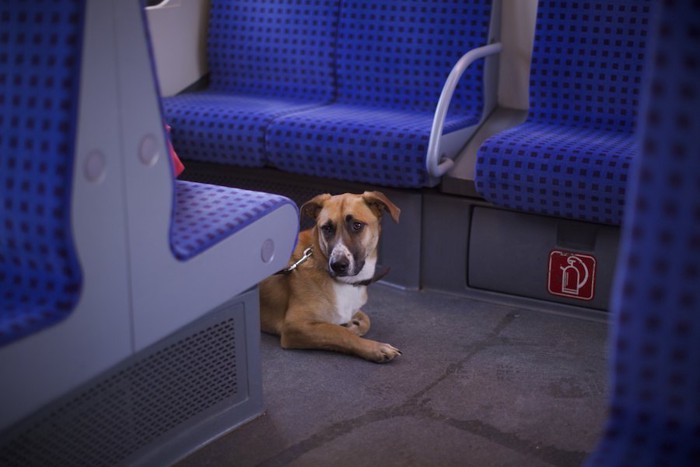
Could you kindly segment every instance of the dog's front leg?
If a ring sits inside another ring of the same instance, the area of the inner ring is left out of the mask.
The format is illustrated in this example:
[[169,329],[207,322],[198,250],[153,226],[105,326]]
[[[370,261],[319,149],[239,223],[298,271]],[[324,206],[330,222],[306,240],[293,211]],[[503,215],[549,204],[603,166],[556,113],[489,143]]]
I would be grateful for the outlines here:
[[286,349],[323,349],[356,355],[371,361],[381,363],[390,361],[402,353],[398,349],[388,344],[367,339],[360,337],[345,327],[325,322],[311,321],[287,321],[281,335],[281,346]]

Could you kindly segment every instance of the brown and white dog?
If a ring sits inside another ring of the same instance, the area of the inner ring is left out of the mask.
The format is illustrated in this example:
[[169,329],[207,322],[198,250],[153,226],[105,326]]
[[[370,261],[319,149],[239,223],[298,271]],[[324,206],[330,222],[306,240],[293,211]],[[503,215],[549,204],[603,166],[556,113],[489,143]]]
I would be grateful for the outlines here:
[[353,354],[374,362],[388,362],[402,353],[391,345],[363,338],[370,326],[369,317],[360,309],[367,301],[367,286],[375,277],[378,241],[380,236],[382,214],[387,211],[395,222],[399,221],[400,210],[381,192],[366,192],[362,195],[348,194],[337,195],[321,194],[302,205],[301,214],[316,220],[313,228],[301,232],[288,269],[284,273],[271,276],[260,284],[261,326],[263,331],[281,336],[281,347],[288,349],[323,349]]

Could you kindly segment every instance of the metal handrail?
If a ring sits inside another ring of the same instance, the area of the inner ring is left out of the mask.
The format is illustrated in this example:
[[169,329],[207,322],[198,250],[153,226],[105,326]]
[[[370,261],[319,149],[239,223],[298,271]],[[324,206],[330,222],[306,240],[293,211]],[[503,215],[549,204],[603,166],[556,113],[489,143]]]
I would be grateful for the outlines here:
[[431,131],[428,147],[426,161],[426,168],[429,174],[434,177],[440,177],[450,170],[454,164],[453,160],[446,158],[440,161],[440,142],[449,105],[457,85],[463,74],[470,65],[475,61],[481,58],[499,53],[502,49],[502,43],[493,43],[488,45],[479,47],[471,50],[462,56],[457,62],[451,71],[443,87],[436,109]]

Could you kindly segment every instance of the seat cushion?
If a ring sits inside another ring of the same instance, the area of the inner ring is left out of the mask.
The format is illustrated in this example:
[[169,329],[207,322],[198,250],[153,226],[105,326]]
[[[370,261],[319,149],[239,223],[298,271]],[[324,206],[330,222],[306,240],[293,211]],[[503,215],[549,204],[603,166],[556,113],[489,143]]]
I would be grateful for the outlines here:
[[633,135],[622,133],[535,123],[526,123],[488,138],[478,150],[476,170],[476,188],[483,197],[496,205],[523,211],[606,224],[620,225],[624,208],[626,186],[630,165],[637,152]]
[[201,253],[220,241],[230,236],[285,204],[296,206],[291,200],[282,196],[227,187],[177,180],[175,184],[175,197],[174,214],[171,226],[171,243],[172,251],[179,260],[185,261]]
[[188,93],[162,99],[166,122],[170,125],[172,142],[180,158],[250,167],[262,167],[265,163],[265,129],[274,119],[287,114],[313,108],[324,103],[320,101],[309,101],[271,96],[261,97],[210,92]]
[[[362,105],[334,104],[305,112],[290,115],[275,120],[270,126],[267,133],[267,147],[269,164],[284,171],[392,187],[423,187],[428,181],[425,158],[433,117],[432,113],[406,110],[388,110]],[[480,116],[467,116],[460,118],[451,118],[446,122],[445,132],[477,123]]]

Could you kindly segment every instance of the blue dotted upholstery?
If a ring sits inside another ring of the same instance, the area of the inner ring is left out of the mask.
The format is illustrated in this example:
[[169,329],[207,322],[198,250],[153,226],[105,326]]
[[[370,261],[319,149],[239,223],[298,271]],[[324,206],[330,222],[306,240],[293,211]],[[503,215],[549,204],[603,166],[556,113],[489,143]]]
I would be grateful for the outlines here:
[[82,275],[72,238],[70,208],[83,28],[84,0],[58,2],[2,0],[0,4],[0,346],[47,327],[67,317],[75,307],[81,291]]
[[[428,180],[425,164],[427,148],[433,116],[442,88],[451,69],[463,54],[487,43],[491,1],[464,2],[451,0],[426,2],[385,0],[381,1],[345,1],[342,5],[338,38],[337,79],[337,100],[331,105],[278,118],[270,125],[267,135],[268,160],[271,165],[286,171],[396,187],[422,187]],[[445,133],[476,124],[480,120],[483,102],[483,59],[466,70],[455,95],[445,126]]]
[[630,193],[623,230],[621,251],[612,304],[611,339],[611,400],[607,429],[597,449],[588,460],[589,466],[700,466],[700,138],[700,83],[697,78],[700,67],[700,2],[688,0],[659,2],[658,18],[650,58],[651,71],[644,89],[648,96],[643,100],[640,134],[641,155],[638,169],[631,178]]
[[638,154],[633,137],[647,43],[651,1],[631,0],[606,1],[540,0],[538,9],[531,69],[529,115],[525,123],[489,138],[478,151],[475,180],[477,189],[484,198],[496,205],[523,211],[616,225],[620,224],[624,208],[626,187],[630,163]]
[[184,261],[193,257],[273,211],[286,204],[297,207],[292,201],[285,197],[277,195],[185,181],[176,181],[174,216],[171,225],[171,245],[176,258]]
[[339,0],[325,0],[261,2],[257,0],[211,0],[207,49],[210,74],[210,86],[205,92],[186,94],[165,98],[163,103],[166,120],[172,128],[171,137],[179,156],[188,159],[258,167],[265,164],[265,129],[272,120],[289,113],[312,108],[329,102],[334,98],[335,61]]

